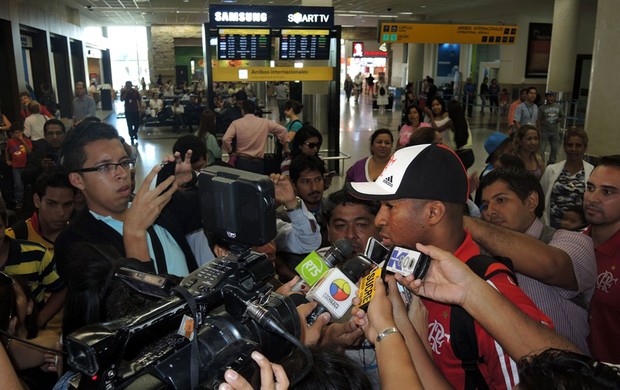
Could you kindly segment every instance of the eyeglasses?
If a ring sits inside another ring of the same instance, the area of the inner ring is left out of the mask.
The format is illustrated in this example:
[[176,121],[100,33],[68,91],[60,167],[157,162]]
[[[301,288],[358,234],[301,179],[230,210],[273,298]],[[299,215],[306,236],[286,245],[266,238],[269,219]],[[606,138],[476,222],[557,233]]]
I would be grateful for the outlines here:
[[109,175],[114,174],[119,166],[125,171],[129,173],[129,172],[135,168],[135,160],[125,160],[118,163],[106,163],[93,167],[83,168],[74,170],[74,172],[98,172],[101,174],[107,174]]
[[311,149],[320,148],[321,144],[319,143],[313,143],[305,142],[304,145]]

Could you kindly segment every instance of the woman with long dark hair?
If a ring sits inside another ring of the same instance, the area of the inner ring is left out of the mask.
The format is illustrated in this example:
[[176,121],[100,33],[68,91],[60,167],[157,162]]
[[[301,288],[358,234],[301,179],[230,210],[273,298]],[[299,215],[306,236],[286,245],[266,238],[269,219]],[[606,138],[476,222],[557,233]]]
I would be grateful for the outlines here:
[[199,126],[195,134],[198,137],[207,145],[207,166],[213,165],[216,161],[221,160],[221,156],[222,154],[221,149],[214,134],[216,130],[216,113],[207,109],[201,113]]
[[284,113],[288,121],[285,126],[287,130],[288,135],[289,143],[292,142],[295,135],[298,130],[302,128],[304,124],[299,117],[299,115],[303,109],[303,105],[297,101],[292,99],[287,101],[284,105]]
[[432,127],[441,133],[443,137],[443,144],[453,147],[453,144],[450,133],[448,130],[451,129],[450,118],[446,110],[446,106],[444,101],[441,97],[435,96],[430,103],[430,108],[426,107],[423,112],[428,116],[428,120]]
[[457,101],[453,100],[448,103],[448,113],[454,138],[455,152],[465,167],[466,170],[474,164],[475,158],[472,147],[472,135],[467,121],[465,115],[465,111],[462,105]]
[[293,159],[299,155],[303,154],[311,156],[318,155],[323,139],[319,131],[315,128],[309,125],[303,125],[295,134],[290,146],[290,155],[281,163],[281,175],[289,175],[289,167]]
[[403,124],[399,131],[399,138],[397,143],[396,148],[397,149],[407,146],[408,143],[411,136],[418,128],[423,127],[430,127],[429,123],[423,122],[423,111],[417,106],[409,106],[406,111],[405,124]]

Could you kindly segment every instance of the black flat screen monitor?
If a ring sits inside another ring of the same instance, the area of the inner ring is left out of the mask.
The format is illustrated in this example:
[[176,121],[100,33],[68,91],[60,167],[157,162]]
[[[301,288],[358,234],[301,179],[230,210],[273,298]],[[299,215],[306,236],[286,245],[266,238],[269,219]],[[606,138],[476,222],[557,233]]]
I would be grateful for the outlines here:
[[244,29],[227,28],[218,30],[218,37],[217,56],[219,60],[271,60],[271,35],[269,29]]
[[330,41],[329,30],[301,29],[282,29],[279,48],[279,58],[282,60],[297,60],[310,59],[325,60],[329,59],[330,51]]

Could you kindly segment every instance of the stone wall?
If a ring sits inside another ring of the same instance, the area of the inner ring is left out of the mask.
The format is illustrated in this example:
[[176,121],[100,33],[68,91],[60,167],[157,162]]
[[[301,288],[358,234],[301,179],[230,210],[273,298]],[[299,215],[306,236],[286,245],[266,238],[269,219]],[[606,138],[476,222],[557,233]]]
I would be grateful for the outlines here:
[[156,80],[157,76],[161,74],[164,81],[171,79],[176,83],[175,56],[174,38],[202,38],[202,25],[176,25],[172,26],[164,25],[154,25],[147,29],[147,34],[149,49],[149,69],[153,84]]

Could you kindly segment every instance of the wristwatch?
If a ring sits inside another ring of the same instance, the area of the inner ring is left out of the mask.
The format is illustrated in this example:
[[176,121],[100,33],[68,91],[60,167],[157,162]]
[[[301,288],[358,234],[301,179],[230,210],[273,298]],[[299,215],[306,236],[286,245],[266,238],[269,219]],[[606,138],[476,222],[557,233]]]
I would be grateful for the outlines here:
[[295,207],[291,208],[286,207],[286,205],[283,206],[284,210],[288,212],[290,212],[294,210],[301,209],[302,207],[302,202],[301,198],[297,196],[296,199],[297,203],[296,203]]
[[388,335],[391,334],[396,333],[400,333],[398,329],[394,327],[392,327],[386,329],[377,335],[376,340],[377,344],[379,342]]

